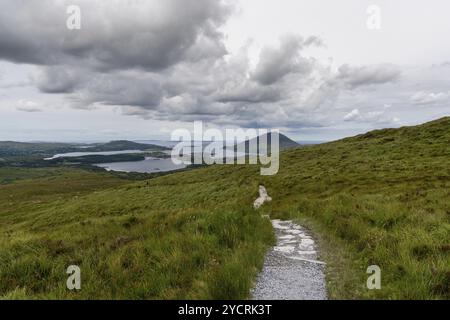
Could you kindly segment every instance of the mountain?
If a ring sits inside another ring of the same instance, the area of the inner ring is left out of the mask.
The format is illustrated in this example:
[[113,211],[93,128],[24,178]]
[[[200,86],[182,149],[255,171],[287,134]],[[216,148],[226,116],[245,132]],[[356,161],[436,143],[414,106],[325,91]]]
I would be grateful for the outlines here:
[[[38,298],[97,299],[246,299],[257,275],[263,264],[265,253],[274,243],[273,230],[270,221],[262,216],[268,215],[273,219],[297,220],[310,229],[319,241],[321,258],[326,262],[327,287],[329,298],[368,299],[450,299],[450,251],[450,117],[419,126],[378,130],[354,137],[323,144],[290,149],[281,153],[279,173],[273,176],[260,176],[259,165],[216,165],[168,175],[134,183],[107,173],[65,168],[30,170],[0,168],[0,176],[10,179],[0,186],[0,298],[13,299]],[[65,290],[63,275],[67,267],[74,264],[81,266],[83,287],[78,293]],[[366,290],[367,267],[378,264],[382,271],[382,290]],[[259,211],[252,209],[260,185],[264,185],[274,201],[263,205]]]
[[[245,148],[246,152],[250,151],[249,150],[250,145],[253,144],[258,146],[258,151],[261,151],[263,153],[267,152],[266,151],[265,147],[264,149],[259,146],[260,141],[266,141],[267,143],[267,147],[270,151],[273,134],[274,133],[269,133],[271,134],[266,134],[240,143],[235,145],[235,149],[238,148]],[[296,148],[300,146],[298,143],[292,140],[285,135],[280,133],[279,134],[279,147],[281,151],[293,148]]]

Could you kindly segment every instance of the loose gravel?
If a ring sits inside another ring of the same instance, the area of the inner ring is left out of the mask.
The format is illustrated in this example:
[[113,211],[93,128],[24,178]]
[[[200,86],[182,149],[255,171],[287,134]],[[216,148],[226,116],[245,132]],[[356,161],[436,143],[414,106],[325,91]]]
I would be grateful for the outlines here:
[[[272,224],[277,238],[277,245],[273,247],[266,257],[263,269],[258,277],[256,285],[252,292],[252,296],[254,300],[323,300],[327,299],[324,271],[325,263],[318,260],[315,242],[307,230],[291,221],[272,220]],[[268,193],[260,188],[260,195],[267,201]],[[261,203],[266,201],[258,201],[258,209]]]

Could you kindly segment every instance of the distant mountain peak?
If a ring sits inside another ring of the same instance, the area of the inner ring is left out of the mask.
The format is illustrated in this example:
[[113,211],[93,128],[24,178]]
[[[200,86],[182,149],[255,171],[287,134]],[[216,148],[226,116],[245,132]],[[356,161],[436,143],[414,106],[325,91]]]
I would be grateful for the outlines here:
[[[235,148],[240,146],[245,145],[245,150],[248,151],[249,149],[250,143],[254,143],[257,142],[259,147],[259,143],[259,142],[261,138],[265,138],[267,142],[267,146],[270,150],[272,138],[274,134],[272,131],[271,133],[267,133],[259,136],[255,138],[239,143],[235,145]],[[296,142],[285,135],[281,133],[279,133],[279,146],[280,150],[284,150],[298,147],[301,145]],[[259,148],[257,149],[260,150]]]

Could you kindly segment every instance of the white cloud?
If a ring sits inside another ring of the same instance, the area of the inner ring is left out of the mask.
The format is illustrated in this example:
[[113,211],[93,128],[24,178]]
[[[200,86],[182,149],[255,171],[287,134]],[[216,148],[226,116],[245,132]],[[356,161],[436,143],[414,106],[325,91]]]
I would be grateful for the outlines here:
[[357,109],[353,109],[353,110],[344,116],[343,120],[346,121],[352,121],[360,119],[361,117],[360,111]]
[[445,102],[450,100],[450,93],[444,92],[439,92],[437,93],[431,92],[420,91],[416,93],[411,97],[411,100],[414,104],[423,105],[433,104]]
[[354,109],[348,113],[344,116],[343,120],[347,122],[356,122],[376,124],[383,124],[388,125],[397,124],[401,121],[397,117],[389,116],[386,112],[387,109],[384,106],[382,110],[378,110],[362,112],[358,109]]
[[23,100],[19,100],[16,105],[16,109],[19,111],[26,112],[32,112],[30,113],[37,112],[41,112],[42,110],[39,104],[33,101]]

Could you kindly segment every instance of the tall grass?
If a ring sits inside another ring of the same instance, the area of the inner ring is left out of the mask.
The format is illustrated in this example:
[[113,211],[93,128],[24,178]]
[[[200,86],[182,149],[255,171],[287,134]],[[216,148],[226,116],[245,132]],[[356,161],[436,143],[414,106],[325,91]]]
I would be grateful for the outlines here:
[[[62,176],[52,180],[36,179],[3,186],[2,195],[6,197],[8,193],[15,195],[11,204],[2,206],[1,216],[0,257],[0,294],[3,298],[98,299],[179,299],[183,298],[200,299],[219,299],[246,298],[258,271],[261,267],[267,247],[273,240],[271,225],[248,205],[243,207],[242,203],[251,203],[255,189],[254,185],[238,186],[240,180],[230,181],[227,176],[217,180],[214,170],[200,176],[194,171],[84,194],[74,195],[63,188],[56,192],[53,186],[63,184],[65,180]],[[66,268],[73,263],[81,268],[82,280],[82,291],[72,292],[66,288]],[[32,194],[32,205],[17,195],[28,193]],[[38,191],[34,189],[37,184],[42,188]]]

